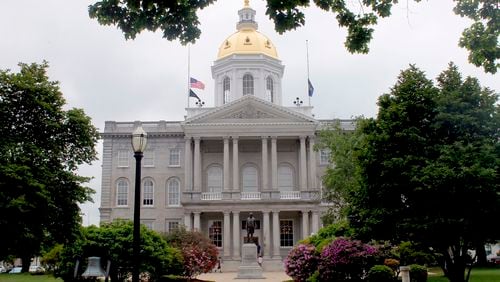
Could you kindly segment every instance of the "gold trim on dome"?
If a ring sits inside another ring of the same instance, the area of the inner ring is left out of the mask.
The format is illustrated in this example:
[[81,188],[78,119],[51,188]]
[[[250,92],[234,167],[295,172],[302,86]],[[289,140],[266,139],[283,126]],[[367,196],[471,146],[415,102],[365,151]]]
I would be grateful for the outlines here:
[[226,38],[219,48],[217,59],[219,59],[230,55],[237,54],[263,54],[268,56],[274,58],[278,59],[278,54],[276,49],[274,45],[270,39],[256,30],[241,30]]
[[249,7],[249,0],[244,0],[244,7]]

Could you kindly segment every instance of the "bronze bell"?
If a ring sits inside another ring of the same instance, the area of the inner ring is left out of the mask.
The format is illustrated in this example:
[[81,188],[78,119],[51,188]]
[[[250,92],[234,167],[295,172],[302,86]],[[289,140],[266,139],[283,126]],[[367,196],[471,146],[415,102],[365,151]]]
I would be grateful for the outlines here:
[[102,277],[106,276],[106,272],[104,270],[101,266],[101,258],[99,257],[89,257],[88,260],[88,264],[87,268],[83,274],[82,273],[82,277]]

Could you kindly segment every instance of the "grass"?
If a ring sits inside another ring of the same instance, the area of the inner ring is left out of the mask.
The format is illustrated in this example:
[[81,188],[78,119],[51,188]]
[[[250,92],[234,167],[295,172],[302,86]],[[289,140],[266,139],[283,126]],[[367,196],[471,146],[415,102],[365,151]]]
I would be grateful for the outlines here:
[[64,280],[55,278],[51,275],[33,275],[25,273],[26,274],[0,274],[0,281],[3,282],[61,282]]
[[[473,268],[471,273],[470,282],[496,282],[500,281],[500,267],[499,266],[491,268]],[[438,268],[432,268],[428,270],[431,274],[429,275],[428,282],[448,282],[449,280],[443,276],[443,272]]]

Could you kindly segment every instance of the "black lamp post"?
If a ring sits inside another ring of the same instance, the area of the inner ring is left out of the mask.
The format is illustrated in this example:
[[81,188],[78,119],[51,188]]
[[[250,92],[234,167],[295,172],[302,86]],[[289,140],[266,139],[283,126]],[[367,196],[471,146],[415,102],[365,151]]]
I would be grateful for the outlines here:
[[133,259],[132,282],[139,282],[140,251],[140,210],[141,188],[141,162],[143,155],[147,142],[147,134],[140,125],[132,134],[132,147],[134,152],[134,156],[136,160],[135,192],[134,199],[134,208],[133,231]]

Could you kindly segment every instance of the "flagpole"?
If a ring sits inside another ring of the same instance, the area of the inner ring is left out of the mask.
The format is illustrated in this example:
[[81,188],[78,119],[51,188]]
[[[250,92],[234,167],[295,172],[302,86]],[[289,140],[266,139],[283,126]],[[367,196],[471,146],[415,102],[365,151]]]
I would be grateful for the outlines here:
[[308,45],[308,41],[306,38],[306,48],[307,64],[307,74],[308,96],[308,103],[310,107],[311,105],[311,96],[309,94],[309,85],[310,79],[309,74],[309,60]]
[[187,82],[187,107],[190,108],[190,44],[188,44],[188,65]]

